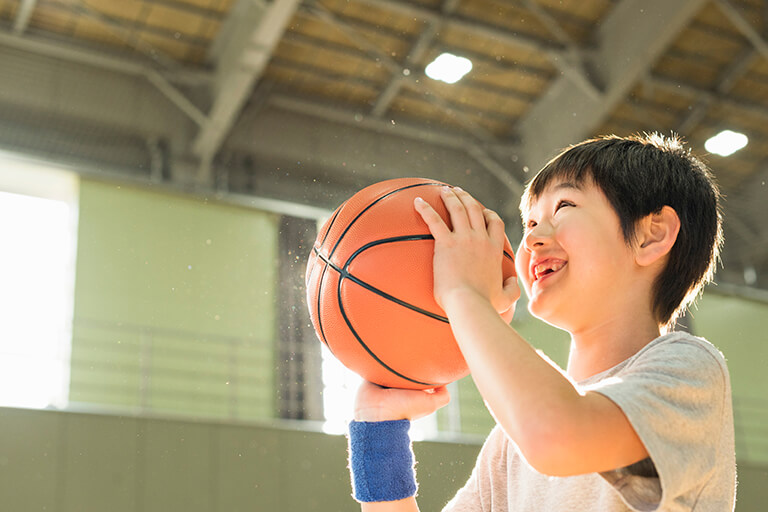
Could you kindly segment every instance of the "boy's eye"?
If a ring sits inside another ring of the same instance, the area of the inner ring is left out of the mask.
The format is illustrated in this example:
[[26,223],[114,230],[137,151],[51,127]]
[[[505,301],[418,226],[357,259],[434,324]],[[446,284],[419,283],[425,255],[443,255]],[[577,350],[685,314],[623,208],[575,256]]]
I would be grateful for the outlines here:
[[566,206],[573,206],[575,205],[571,202],[567,200],[559,200],[555,208],[555,212]]

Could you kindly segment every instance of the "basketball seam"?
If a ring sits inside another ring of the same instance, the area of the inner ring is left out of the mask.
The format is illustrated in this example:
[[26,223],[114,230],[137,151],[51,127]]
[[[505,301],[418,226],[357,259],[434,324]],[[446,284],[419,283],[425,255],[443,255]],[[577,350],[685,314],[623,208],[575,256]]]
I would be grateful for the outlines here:
[[[324,333],[324,329],[322,320],[322,316],[320,313],[320,298],[322,295],[323,280],[328,267],[327,262],[326,263],[319,278],[317,296],[317,318],[321,340],[331,352],[333,355],[333,351],[330,346]],[[346,200],[336,211],[330,221],[327,229],[320,244],[320,248],[324,244],[341,210],[346,203]],[[319,257],[320,253],[318,248],[313,246],[313,250]],[[322,257],[321,260],[325,261]]]
[[339,273],[341,279],[348,279],[365,288],[377,295],[419,313],[437,320],[447,323],[449,322],[447,318],[414,305],[387,293],[364,281],[347,270],[350,261],[359,253],[363,250],[382,243],[397,241],[420,240],[432,239],[432,235],[410,235],[407,237],[399,237],[391,239],[384,239],[367,244],[353,254],[343,268],[336,265],[316,250],[317,256],[333,269]]
[[328,258],[330,259],[346,234],[360,217],[368,210],[376,204],[387,197],[398,192],[412,188],[422,186],[438,186],[444,184],[437,182],[430,182],[426,183],[418,183],[399,188],[391,191],[377,198],[357,214],[340,235],[334,246],[329,254]]

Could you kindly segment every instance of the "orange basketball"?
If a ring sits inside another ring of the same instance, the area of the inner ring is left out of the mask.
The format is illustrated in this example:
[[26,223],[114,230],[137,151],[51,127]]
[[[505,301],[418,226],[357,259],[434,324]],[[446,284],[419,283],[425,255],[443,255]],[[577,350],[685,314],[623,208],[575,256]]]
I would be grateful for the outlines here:
[[[425,200],[450,224],[440,194],[441,182],[419,178],[403,178],[384,181],[364,188],[338,207],[321,229],[308,260],[306,279],[309,313],[318,337],[343,364],[367,380],[388,387],[424,389],[448,384],[468,374],[468,368],[454,338],[445,314],[433,297],[433,259],[434,239],[412,204],[418,195]],[[504,279],[515,275],[512,247],[507,243],[503,265]]]

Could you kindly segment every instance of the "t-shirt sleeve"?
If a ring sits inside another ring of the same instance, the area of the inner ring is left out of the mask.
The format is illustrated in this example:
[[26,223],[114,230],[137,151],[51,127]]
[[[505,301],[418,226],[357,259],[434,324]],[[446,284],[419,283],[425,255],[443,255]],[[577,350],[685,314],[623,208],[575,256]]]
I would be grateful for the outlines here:
[[[494,509],[494,497],[497,502],[506,504],[506,465],[508,445],[504,433],[498,425],[493,429],[484,443],[478,455],[475,466],[467,482],[444,508],[442,512],[482,512]],[[494,482],[499,482],[499,487],[494,486]]]
[[443,508],[442,512],[482,512],[482,508],[478,486],[477,469],[476,465],[465,485],[461,488],[449,503]]
[[691,337],[649,348],[616,376],[584,388],[584,391],[596,391],[609,398],[621,408],[647,449],[656,474],[630,471],[627,467],[600,474],[618,490],[629,506],[638,511],[651,511],[664,508],[681,496],[701,487],[715,466],[727,395],[727,372],[722,355],[708,343]]

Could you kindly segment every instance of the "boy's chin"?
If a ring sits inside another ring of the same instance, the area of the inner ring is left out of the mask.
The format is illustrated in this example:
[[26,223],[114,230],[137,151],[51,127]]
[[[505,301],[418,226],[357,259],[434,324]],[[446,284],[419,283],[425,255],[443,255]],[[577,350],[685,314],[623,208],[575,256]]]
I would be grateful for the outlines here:
[[528,312],[534,317],[556,328],[564,330],[568,330],[566,326],[567,322],[555,311],[549,310],[536,302],[531,300],[528,304]]

